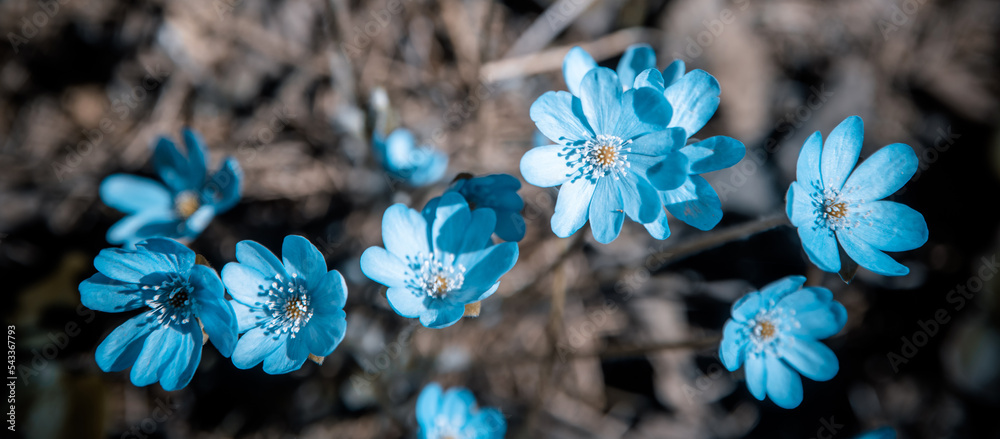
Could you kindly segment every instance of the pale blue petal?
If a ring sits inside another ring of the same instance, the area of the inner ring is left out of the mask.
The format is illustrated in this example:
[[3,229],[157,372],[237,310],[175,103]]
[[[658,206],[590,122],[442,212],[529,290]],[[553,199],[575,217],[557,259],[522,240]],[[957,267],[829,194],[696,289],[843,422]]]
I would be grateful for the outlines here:
[[667,191],[676,189],[680,187],[689,180],[687,171],[688,165],[687,157],[683,154],[679,152],[670,152],[664,156],[662,160],[651,167],[647,170],[646,175],[653,187],[661,191]]
[[404,317],[411,318],[415,318],[428,310],[425,301],[427,297],[406,287],[389,287],[386,293],[388,301],[392,309],[398,314]]
[[569,237],[578,230],[587,222],[589,210],[596,186],[590,179],[580,178],[576,180],[568,182],[561,187],[558,195],[554,213],[551,219],[551,227],[556,236],[563,238]]
[[622,197],[620,192],[610,178],[601,178],[598,182],[590,206],[589,213],[592,234],[597,241],[604,244],[610,243],[619,235],[625,216],[623,210]]
[[882,251],[905,251],[915,249],[923,245],[928,240],[928,229],[924,218],[920,213],[909,207],[892,201],[877,201],[850,208],[848,218],[854,225],[839,232],[844,235],[850,234]]
[[857,162],[863,143],[863,123],[861,118],[857,116],[851,116],[839,124],[828,136],[822,148],[821,161],[822,176],[824,187],[839,190],[843,188],[844,184]]
[[447,390],[444,394],[442,399],[441,414],[448,420],[451,425],[460,426],[464,425],[469,417],[471,408],[476,405],[475,397],[468,389],[456,387]]
[[330,315],[321,315],[315,314],[310,320],[302,334],[306,339],[306,343],[309,353],[321,357],[325,357],[331,354],[342,341],[346,332],[346,313],[342,310],[338,310]]
[[240,263],[258,271],[266,277],[272,277],[279,273],[284,279],[288,276],[286,271],[280,260],[269,250],[257,242],[250,240],[244,240],[237,243],[236,248],[236,258]]
[[664,129],[670,121],[672,110],[668,102],[661,93],[650,87],[627,90],[621,98],[621,111],[611,133],[623,139],[631,139]]
[[852,202],[859,203],[868,202],[882,199],[897,191],[913,176],[917,169],[919,161],[911,147],[900,142],[883,147],[860,164],[847,180],[842,195]]
[[144,313],[131,318],[118,327],[105,338],[98,347],[95,354],[95,359],[100,369],[106,372],[116,372],[121,371],[133,365],[138,357],[145,341],[151,333],[157,326],[149,322],[148,313]]
[[803,392],[801,378],[778,358],[773,355],[765,355],[765,366],[767,370],[766,379],[766,390],[768,395],[774,403],[780,407],[787,409],[795,408],[802,402],[803,396]]
[[251,329],[239,338],[235,349],[232,355],[232,361],[237,368],[244,369],[249,369],[259,364],[272,352],[280,348],[284,348],[284,344],[282,340],[270,334],[265,333],[263,328],[258,327]]
[[613,135],[618,133],[614,130],[623,114],[622,101],[623,91],[617,75],[613,70],[602,67],[598,67],[593,69],[585,75],[581,83],[580,96],[583,111],[595,134]]
[[210,205],[203,205],[196,210],[183,224],[186,237],[193,238],[200,234],[211,222],[214,218],[216,212],[214,206]]
[[807,224],[797,228],[797,230],[804,249],[811,262],[824,271],[834,273],[840,271],[840,257],[837,245],[837,240],[833,232],[826,228],[816,226],[812,224]]
[[693,70],[666,88],[664,94],[673,109],[673,114],[668,126],[684,128],[689,137],[699,131],[715,113],[719,105],[720,88],[718,81],[713,76],[702,70]]
[[413,165],[412,160],[413,156],[412,152],[416,147],[415,139],[411,132],[404,128],[399,128],[392,132],[385,141],[385,155],[383,165],[386,170],[393,173],[409,168]]
[[762,302],[760,292],[755,291],[747,294],[742,297],[733,304],[731,308],[731,317],[738,322],[747,322],[755,318],[759,311],[766,309],[766,304]]
[[629,46],[619,62],[617,69],[617,73],[625,90],[631,88],[637,76],[642,72],[648,69],[655,69],[656,65],[656,55],[652,48],[647,44],[642,43]]
[[258,306],[263,297],[264,286],[273,282],[273,276],[266,276],[259,271],[245,264],[230,262],[224,266],[221,273],[221,277],[226,288],[234,300],[248,306]]
[[266,316],[260,308],[253,308],[234,300],[229,302],[233,308],[237,321],[238,333],[242,334],[259,325]]
[[861,239],[853,233],[843,233],[838,235],[839,241],[847,255],[861,266],[875,273],[887,276],[902,276],[909,273],[909,269],[905,266],[897,262],[893,259],[867,242]]
[[564,59],[562,69],[567,88],[573,95],[579,96],[580,90],[580,85],[585,75],[592,69],[597,67],[597,63],[589,53],[577,46],[569,50]]
[[832,379],[837,373],[839,369],[839,362],[833,351],[824,344],[808,338],[793,337],[778,346],[778,353],[785,362],[804,376],[815,381],[826,381]]
[[817,131],[807,138],[800,151],[796,166],[796,181],[800,184],[809,189],[822,189],[821,162],[821,155],[823,150],[821,133]]
[[418,397],[416,404],[416,418],[421,429],[426,429],[434,425],[435,419],[440,409],[443,390],[439,384],[432,382],[425,386]]
[[806,280],[805,276],[792,275],[794,276],[788,276],[772,282],[766,285],[760,289],[762,307],[771,308],[777,303],[787,296],[801,289]]
[[435,302],[429,312],[426,312],[420,315],[419,320],[422,325],[428,328],[437,329],[453,325],[459,321],[464,315],[465,309],[463,304],[455,305],[446,304],[440,300]]
[[324,255],[307,239],[298,235],[287,235],[283,241],[282,252],[283,265],[288,273],[294,277],[298,277],[301,281],[305,281],[308,289],[312,290],[320,283],[327,272],[327,265]]
[[345,307],[348,294],[347,284],[339,271],[335,270],[331,270],[323,275],[320,282],[311,290],[316,301],[315,305],[317,312],[324,313],[334,313],[341,310]]
[[662,94],[665,89],[665,82],[663,77],[660,72],[654,69],[648,69],[643,71],[635,78],[633,88],[641,88],[646,87],[654,89],[658,93]]
[[572,94],[562,91],[548,91],[533,102],[529,110],[530,117],[535,123],[538,130],[555,143],[564,144],[574,144],[581,143],[586,139],[592,138],[594,134],[587,121],[580,99],[575,98]]
[[[156,273],[177,273],[182,271],[176,264],[176,260],[171,260],[171,255],[167,255],[141,251],[132,251],[113,248],[106,248],[101,251],[94,261],[94,266],[103,274],[109,278],[129,283],[141,283],[145,276]],[[185,268],[189,270],[191,266]]]
[[264,358],[264,364],[263,368],[266,373],[274,375],[288,373],[300,369],[308,357],[309,352],[306,342],[300,337],[293,338],[287,337],[285,341],[284,345],[274,350]]
[[575,170],[568,162],[566,156],[567,148],[562,145],[548,145],[533,148],[527,151],[522,157],[520,163],[520,171],[526,182],[539,187],[551,187],[566,183]]
[[130,373],[130,378],[133,384],[139,387],[146,386],[159,381],[167,368],[174,359],[180,344],[174,342],[173,337],[177,333],[169,326],[161,326],[151,332],[143,345],[142,349],[133,366]]
[[144,303],[139,285],[132,283],[127,283],[115,280],[98,273],[83,281],[79,286],[81,301],[84,306],[91,309],[104,312],[120,312],[133,310],[142,307]]
[[746,150],[745,146],[737,140],[727,136],[715,136],[693,144],[684,146],[680,151],[687,156],[689,165],[688,173],[693,174],[699,174],[711,172],[727,168],[735,165],[744,157]]
[[190,280],[193,290],[193,297],[198,305],[198,316],[210,340],[223,356],[228,357],[233,353],[237,340],[238,326],[233,307],[224,299],[223,285],[215,271],[208,267],[201,265],[196,265],[192,270]]
[[167,391],[174,391],[185,387],[191,380],[200,362],[202,353],[202,335],[199,331],[181,332],[172,329],[168,335],[167,343],[173,346],[167,350],[175,352],[170,362],[165,362],[160,379],[161,386]]
[[110,207],[128,214],[151,210],[165,211],[172,208],[172,196],[163,184],[150,179],[127,174],[115,174],[107,177],[102,181],[99,190],[101,200]]
[[428,224],[422,215],[415,210],[409,208],[403,204],[399,203],[391,206],[385,211],[382,222],[382,236],[385,247],[389,252],[401,258],[408,256],[415,256],[420,253],[428,253],[431,249],[428,240]]
[[677,128],[669,128],[651,133],[638,138],[628,145],[630,151],[629,155],[630,159],[635,155],[654,156],[662,156],[679,150],[684,146],[686,139],[683,129]]
[[758,400],[762,401],[765,397],[767,393],[767,379],[768,371],[765,364],[766,360],[764,355],[756,354],[750,354],[745,360],[745,377],[748,389],[753,396]]
[[661,205],[657,218],[652,222],[644,224],[644,226],[653,238],[660,240],[666,239],[670,234],[668,219],[662,206]]
[[365,250],[361,257],[360,263],[362,271],[366,276],[372,280],[388,287],[403,287],[410,274],[409,268],[403,260],[382,248],[373,246]]
[[817,219],[817,206],[813,205],[814,201],[808,188],[803,182],[798,181],[794,181],[790,186],[786,195],[786,214],[793,226],[801,228],[804,227],[813,227]]
[[746,348],[749,341],[743,328],[743,324],[737,322],[733,320],[728,320],[724,326],[723,338],[722,338],[719,349],[719,354],[724,366],[730,371],[735,371],[740,368],[746,355]]
[[[678,189],[663,192],[664,196],[669,201],[666,205],[666,209],[674,216],[687,224],[704,231],[710,230],[718,224],[723,215],[721,201],[713,188],[703,177],[694,174]],[[675,199],[684,200],[674,202]]]
[[406,179],[409,184],[418,187],[428,185],[436,182],[441,179],[446,171],[449,160],[448,155],[440,151],[433,149],[429,146],[423,146],[414,153],[420,157],[416,162],[415,167],[410,175]]
[[470,301],[497,282],[501,276],[509,271],[515,264],[519,253],[517,244],[512,242],[504,242],[478,251],[460,255],[456,262],[466,267],[466,272],[461,293],[457,294],[459,301]]
[[634,171],[626,171],[617,183],[625,212],[629,218],[636,222],[643,224],[651,222],[655,220],[661,210],[661,206],[657,192],[644,177],[640,178]]
[[112,244],[123,244],[133,247],[138,242],[146,238],[140,231],[144,231],[149,225],[171,221],[174,219],[175,215],[170,207],[165,209],[154,209],[143,211],[124,217],[109,228],[106,237],[107,241]]

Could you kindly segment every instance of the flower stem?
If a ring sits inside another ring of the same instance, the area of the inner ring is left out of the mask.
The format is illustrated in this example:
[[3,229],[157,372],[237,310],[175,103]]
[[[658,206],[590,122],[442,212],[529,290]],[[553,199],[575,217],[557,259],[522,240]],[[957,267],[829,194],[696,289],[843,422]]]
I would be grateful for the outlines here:
[[790,225],[785,213],[780,213],[749,222],[721,229],[686,240],[678,244],[669,247],[662,251],[651,254],[647,261],[647,268],[650,272],[654,272],[670,264],[706,250],[718,247],[727,243],[748,238],[753,235],[767,231],[783,225]]

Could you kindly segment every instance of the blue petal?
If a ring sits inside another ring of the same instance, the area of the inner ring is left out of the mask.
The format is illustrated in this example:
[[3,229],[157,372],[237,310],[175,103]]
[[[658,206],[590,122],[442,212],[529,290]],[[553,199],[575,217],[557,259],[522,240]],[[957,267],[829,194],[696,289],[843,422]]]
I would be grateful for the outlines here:
[[593,137],[593,131],[587,122],[581,101],[568,92],[558,91],[548,91],[533,102],[529,111],[530,118],[535,122],[537,129],[555,143],[564,144],[573,144],[580,143],[584,140]]
[[241,197],[242,191],[242,170],[235,158],[229,157],[224,161],[220,170],[215,173],[202,190],[202,194],[206,199],[210,201],[216,213],[221,213],[227,211],[238,203]]
[[522,157],[520,163],[520,171],[526,182],[539,187],[550,187],[567,183],[575,169],[568,164],[564,151],[568,148],[561,145],[548,145],[533,148],[527,151]]
[[447,390],[443,395],[441,407],[441,414],[448,420],[451,425],[460,426],[464,425],[469,417],[471,409],[476,405],[475,397],[468,389],[456,387]]
[[105,178],[102,182],[99,189],[100,197],[105,204],[115,209],[128,214],[151,210],[165,211],[172,208],[172,195],[162,184],[153,180],[128,174],[115,174]]
[[159,261],[154,264],[163,267],[167,268],[161,271],[170,271],[185,275],[195,265],[196,257],[195,252],[179,242],[172,239],[155,237],[139,243],[135,246],[141,251],[149,252],[148,256]]
[[824,344],[814,340],[806,338],[795,337],[779,345],[778,352],[784,361],[804,376],[815,381],[826,381],[832,379],[837,373],[839,369],[839,362],[833,351]]
[[842,231],[844,235],[850,234],[880,250],[887,251],[905,251],[914,249],[923,245],[928,240],[928,230],[924,218],[920,213],[909,207],[892,201],[877,201],[863,204],[852,209],[849,213],[849,219],[856,224]]
[[230,303],[234,311],[236,317],[238,329],[238,333],[242,334],[258,326],[267,317],[263,311],[259,308],[253,308],[234,300],[230,301]]
[[837,334],[845,325],[847,317],[845,308],[838,302],[832,300],[832,294],[824,288],[816,287],[807,287],[786,297],[780,304],[796,311],[795,318],[799,323],[790,331],[796,335],[813,339],[823,339]]
[[861,163],[848,179],[844,186],[843,195],[856,203],[868,202],[882,199],[897,191],[913,176],[917,169],[919,161],[911,147],[900,142],[883,147]]
[[95,267],[103,274],[112,279],[130,283],[141,283],[145,276],[155,273],[176,273],[181,271],[174,262],[170,261],[170,255],[166,255],[142,251],[130,251],[114,248],[106,248],[101,251],[94,261]]
[[890,427],[883,427],[876,430],[870,431],[863,434],[854,438],[855,439],[896,439],[897,437],[896,431]]
[[428,185],[438,181],[443,176],[447,169],[448,161],[448,155],[440,151],[435,150],[428,146],[422,146],[419,150],[415,151],[419,157],[415,162],[415,167],[410,175],[406,180],[410,184],[418,187]]
[[818,219],[817,216],[817,208],[813,203],[813,198],[807,187],[801,181],[793,181],[788,190],[786,197],[786,214],[794,227],[812,227]]
[[282,339],[266,333],[263,328],[258,327],[250,330],[241,337],[239,339],[232,355],[232,361],[237,368],[244,369],[249,369],[259,364],[272,352],[280,348],[285,348]]
[[437,307],[432,307],[430,311],[424,313],[419,316],[419,320],[422,325],[428,328],[436,329],[450,326],[458,322],[464,316],[464,305],[448,305],[438,300]]
[[689,137],[699,131],[715,113],[719,105],[720,88],[718,81],[713,76],[702,70],[693,70],[665,89],[664,94],[673,109],[673,114],[668,126],[684,128]]
[[761,354],[750,354],[745,360],[745,377],[748,389],[755,398],[762,401],[765,397],[767,393],[767,378],[768,370],[766,369],[765,356]]
[[793,275],[782,278],[766,285],[760,289],[761,299],[763,306],[767,308],[772,308],[777,303],[787,296],[801,289],[806,280],[804,276]]
[[743,363],[746,353],[746,348],[749,341],[746,336],[745,331],[742,331],[743,325],[733,320],[729,320],[725,323],[723,337],[719,349],[719,354],[724,366],[730,371],[736,371]]
[[336,270],[332,270],[322,275],[322,281],[312,290],[313,294],[317,301],[315,305],[318,312],[328,313],[332,313],[343,309],[346,304],[348,293],[346,282],[340,272]]
[[622,114],[622,88],[616,73],[612,70],[602,67],[598,67],[593,69],[585,75],[581,83],[580,96],[583,112],[595,134],[601,134],[614,135],[618,133],[615,129]]
[[[723,216],[720,199],[709,183],[702,176],[692,175],[683,185],[677,189],[663,192],[664,196],[667,200],[666,209],[673,215],[687,224],[704,231],[710,230],[716,226]],[[676,199],[684,201],[673,201]]]
[[665,89],[665,84],[664,79],[660,72],[654,69],[648,69],[642,72],[634,79],[634,88],[642,88],[646,87],[651,88],[662,95]]
[[403,204],[399,203],[389,207],[385,212],[382,221],[382,235],[385,248],[391,253],[398,257],[415,256],[420,253],[428,253],[431,249],[428,240],[428,224],[422,215],[415,210],[409,208]]
[[824,187],[839,190],[843,188],[844,184],[857,162],[863,142],[863,123],[861,118],[857,116],[851,116],[839,124],[828,136],[822,148],[821,161],[822,176]]
[[373,246],[366,249],[361,258],[360,263],[362,271],[366,276],[372,280],[388,287],[403,287],[409,275],[409,268],[403,260],[382,248]]
[[291,338],[290,337],[285,339],[284,345],[273,351],[264,358],[264,364],[263,368],[266,373],[274,375],[287,373],[301,368],[309,354],[307,344],[301,337]]
[[589,209],[596,186],[593,181],[585,178],[580,178],[563,185],[560,189],[557,199],[554,213],[551,219],[551,227],[556,236],[563,238],[569,237],[578,230],[587,222]]
[[435,248],[454,254],[466,253],[484,248],[490,241],[496,222],[495,213],[490,209],[478,209],[474,212],[470,212],[468,205],[463,197],[456,193],[444,193],[438,206],[432,231],[435,241]]
[[621,111],[611,133],[623,139],[631,139],[664,129],[669,122],[672,112],[670,105],[660,92],[650,87],[627,90],[621,98]]
[[676,189],[682,186],[688,179],[688,163],[685,155],[679,152],[671,152],[664,156],[664,159],[648,169],[646,175],[653,187],[661,191],[667,191]]
[[887,255],[853,233],[844,233],[838,234],[839,241],[847,255],[849,256],[861,266],[873,272],[887,276],[902,276],[909,273],[909,269],[905,266],[897,262]]
[[467,268],[461,293],[456,294],[461,302],[470,302],[481,293],[497,282],[501,276],[508,272],[515,264],[519,253],[517,244],[512,242],[506,242],[488,247],[482,250],[461,255],[456,259],[456,263],[461,264]]
[[392,132],[385,141],[385,155],[383,165],[387,171],[394,172],[409,168],[412,164],[411,158],[413,150],[416,146],[414,137],[410,131],[404,128],[399,128]]
[[95,359],[100,369],[106,372],[117,372],[125,369],[134,364],[139,355],[145,341],[151,332],[158,327],[150,323],[148,313],[143,313],[128,320],[117,328],[103,340],[96,350]]
[[839,251],[837,245],[837,240],[833,233],[828,229],[811,224],[807,224],[797,228],[798,233],[804,249],[811,262],[824,271],[833,273],[840,270],[840,260]]
[[387,299],[392,309],[398,314],[404,317],[411,318],[415,318],[426,312],[428,309],[425,301],[426,297],[406,287],[390,287],[386,292]]
[[278,275],[287,278],[287,272],[279,259],[269,250],[257,242],[250,240],[244,240],[237,243],[236,248],[236,257],[239,262],[249,268],[255,269],[262,275],[269,278]]
[[631,88],[636,77],[643,71],[656,68],[656,55],[652,48],[647,44],[642,43],[629,46],[619,62],[617,69],[617,73],[625,90]]
[[676,58],[668,67],[663,70],[664,85],[668,87],[678,81],[684,76],[686,69],[684,61]]
[[801,378],[778,358],[773,355],[765,355],[765,366],[767,370],[766,383],[766,391],[771,400],[780,407],[787,409],[795,408],[801,403],[803,396],[803,392]]
[[224,286],[215,271],[208,267],[202,265],[198,265],[192,268],[190,280],[193,290],[193,296],[198,306],[198,316],[210,340],[223,356],[228,357],[233,353],[237,340],[238,326],[233,308],[224,297]]
[[683,129],[677,128],[668,128],[663,130],[654,132],[635,139],[633,142],[628,145],[631,151],[628,156],[631,158],[635,155],[654,156],[662,156],[679,150],[684,146],[686,139]]
[[592,234],[597,241],[604,244],[610,243],[619,235],[624,219],[622,195],[610,178],[601,178],[598,182],[590,206],[589,214]]
[[484,408],[476,412],[466,424],[466,428],[462,431],[470,431],[470,439],[494,439],[503,438],[507,429],[506,421],[501,413],[497,410],[493,408]]
[[161,223],[174,220],[174,212],[170,209],[152,209],[127,216],[123,218],[110,227],[106,236],[107,241],[112,244],[124,244],[133,248],[135,244],[148,237],[139,233],[144,230],[151,224]]
[[173,346],[174,358],[166,364],[160,378],[161,385],[165,391],[174,391],[185,387],[190,381],[200,363],[202,352],[202,336],[200,332],[187,332],[171,331],[168,342]]
[[319,315],[314,315],[307,325],[304,332],[307,348],[311,354],[321,357],[325,357],[329,355],[333,352],[343,339],[346,332],[346,315],[343,310],[339,310],[333,314],[321,316]]
[[715,136],[690,145],[684,146],[680,151],[688,157],[689,168],[688,172],[692,174],[700,174],[724,169],[735,165],[744,157],[746,150],[745,146],[737,140],[727,136]]
[[619,182],[614,186],[618,186],[624,209],[629,218],[636,222],[643,224],[655,221],[662,208],[657,192],[649,183],[645,178],[640,178],[635,172],[629,171],[624,173]]
[[188,159],[181,154],[172,140],[165,137],[160,137],[154,149],[153,162],[157,172],[169,188],[175,193],[191,190],[199,188],[201,184],[192,186],[190,183],[192,175]]
[[762,302],[760,292],[754,291],[743,296],[732,305],[731,310],[731,317],[738,322],[747,322],[752,320],[762,310],[767,310],[766,304]]
[[580,84],[585,75],[592,69],[597,67],[597,64],[590,54],[578,46],[569,50],[564,59],[563,64],[563,73],[567,88],[573,95],[579,96],[580,90]]
[[298,235],[290,235],[285,237],[282,248],[282,258],[284,267],[289,274],[306,282],[308,289],[312,290],[320,283],[327,272],[327,265],[323,254],[307,239]]
[[233,299],[245,305],[254,307],[259,306],[262,296],[263,286],[273,282],[272,278],[245,264],[229,262],[222,269],[221,276],[222,280]]
[[822,137],[820,132],[816,131],[807,138],[800,151],[796,166],[796,181],[807,189],[822,188],[821,164],[822,144]]
[[[160,382],[165,390],[175,390],[186,385],[190,380],[194,370],[191,366],[192,361],[196,360],[200,361],[201,351],[200,337],[201,333],[196,322],[192,320],[178,327],[172,325],[160,327],[152,332],[145,342],[139,355],[134,364],[130,373],[131,380],[135,386],[146,386],[169,376],[172,382]],[[194,334],[197,334],[199,339],[195,348]]]
[[216,212],[214,206],[210,205],[203,205],[196,210],[183,224],[183,232],[186,238],[192,239],[201,233],[211,222],[214,218]]
[[498,217],[495,232],[500,239],[510,242],[519,241],[524,237],[526,230],[525,220],[519,212],[503,211],[497,211]]
[[440,409],[440,404],[443,391],[439,384],[432,382],[425,386],[418,397],[416,404],[416,418],[421,428],[426,429],[433,425],[436,417]]
[[159,380],[162,375],[163,371],[170,362],[176,350],[176,346],[167,342],[174,331],[168,326],[160,326],[151,332],[133,366],[130,373],[130,377],[133,384],[140,387],[149,385]]
[[98,273],[83,281],[79,286],[82,304],[86,307],[95,310],[105,312],[120,312],[133,310],[142,307],[144,303],[138,284],[121,282],[107,277],[102,274]]
[[207,176],[207,163],[208,153],[204,141],[199,134],[186,128],[182,130],[182,135],[187,151],[189,178],[189,187],[196,188],[203,184]]
[[661,205],[657,218],[652,222],[644,224],[644,226],[653,238],[661,240],[665,239],[670,236],[670,231],[667,217],[664,210]]

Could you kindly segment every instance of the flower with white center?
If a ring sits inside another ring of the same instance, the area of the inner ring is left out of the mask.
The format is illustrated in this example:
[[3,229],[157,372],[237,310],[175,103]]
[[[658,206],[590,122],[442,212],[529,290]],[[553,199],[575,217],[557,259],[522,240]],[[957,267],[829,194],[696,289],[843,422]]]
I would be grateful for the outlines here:
[[103,249],[93,262],[99,273],[80,283],[81,301],[85,307],[104,312],[122,312],[147,308],[143,313],[130,319],[113,331],[98,347],[95,355],[98,366],[106,372],[118,372],[131,366],[131,381],[138,386],[144,386],[159,381],[164,389],[170,391],[186,387],[200,362],[203,342],[203,328],[209,339],[224,356],[231,356],[236,345],[237,325],[233,309],[225,299],[223,285],[215,271],[208,267],[195,264],[195,253],[176,241],[164,238],[154,238],[137,244],[135,250]]
[[[530,114],[538,129],[548,138],[558,144],[538,146],[528,151],[521,159],[520,170],[527,182],[540,187],[561,186],[551,222],[552,231],[559,237],[569,237],[590,220],[593,235],[600,243],[609,243],[619,235],[625,216],[642,224],[654,221],[660,214],[662,203],[646,175],[649,168],[663,160],[683,168],[687,160],[678,150],[684,146],[685,137],[683,128],[666,128],[672,114],[671,107],[661,92],[651,87],[641,87],[623,91],[617,74],[611,69],[596,67],[582,75],[576,95],[566,92],[546,92],[531,105]],[[673,190],[685,181],[678,178]]]
[[233,355],[233,364],[242,369],[251,368],[263,362],[264,371],[270,374],[281,374],[299,369],[310,354],[321,358],[330,355],[343,339],[346,329],[346,315],[343,309],[346,303],[347,287],[342,275],[336,270],[327,271],[325,259],[316,247],[303,237],[289,234],[283,241],[281,260],[257,242],[247,240],[239,242],[236,247],[237,263],[229,263],[222,269],[222,279],[234,300],[233,304],[239,324],[239,333],[246,333],[240,338]]
[[416,416],[419,427],[419,439],[502,439],[506,432],[506,421],[500,412],[493,408],[478,408],[473,394],[467,389],[459,387],[451,388],[444,392],[438,383],[429,383],[421,392],[418,398],[416,408]]
[[802,287],[806,279],[801,276],[789,276],[748,294],[735,303],[732,308],[732,318],[726,322],[720,348],[720,357],[727,370],[734,371],[745,364],[747,386],[755,398],[762,400],[767,396],[782,408],[794,408],[801,403],[803,396],[800,374],[816,381],[825,381],[833,378],[839,370],[839,364],[833,351],[818,341],[831,336],[842,330],[847,318],[846,308],[834,300],[830,291],[820,287]]
[[361,257],[361,269],[367,277],[388,287],[386,293],[390,306],[400,315],[410,318],[419,318],[421,325],[432,328],[440,328],[452,325],[462,318],[465,312],[465,305],[481,301],[494,293],[499,286],[499,278],[513,267],[518,255],[517,242],[508,242],[492,245],[491,236],[495,228],[496,218],[493,209],[470,209],[463,196],[455,192],[447,192],[436,201],[435,207],[422,214],[401,204],[390,206],[385,212],[382,223],[382,236],[385,247],[369,247]]
[[854,169],[862,146],[863,123],[860,117],[852,116],[846,119],[831,132],[824,145],[819,132],[814,133],[806,141],[799,155],[796,170],[796,181],[792,183],[787,193],[787,215],[797,229],[806,253],[811,261],[824,271],[837,273],[842,267],[840,248],[859,265],[882,275],[898,276],[907,274],[910,270],[887,255],[883,251],[905,251],[920,247],[928,239],[928,230],[922,215],[913,209],[895,202],[882,200],[902,187],[917,170],[918,160],[911,147],[898,143],[883,147]]

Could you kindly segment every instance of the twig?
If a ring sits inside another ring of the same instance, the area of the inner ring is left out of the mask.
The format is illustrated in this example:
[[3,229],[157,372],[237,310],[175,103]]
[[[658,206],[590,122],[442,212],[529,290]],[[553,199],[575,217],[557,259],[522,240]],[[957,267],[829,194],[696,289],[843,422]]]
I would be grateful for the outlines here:
[[654,272],[670,264],[697,253],[717,247],[730,242],[745,239],[756,234],[764,232],[783,225],[790,225],[784,212],[754,221],[733,226],[702,235],[696,238],[690,239],[659,252],[651,255],[647,260],[654,260],[656,264],[646,267],[650,272]]

